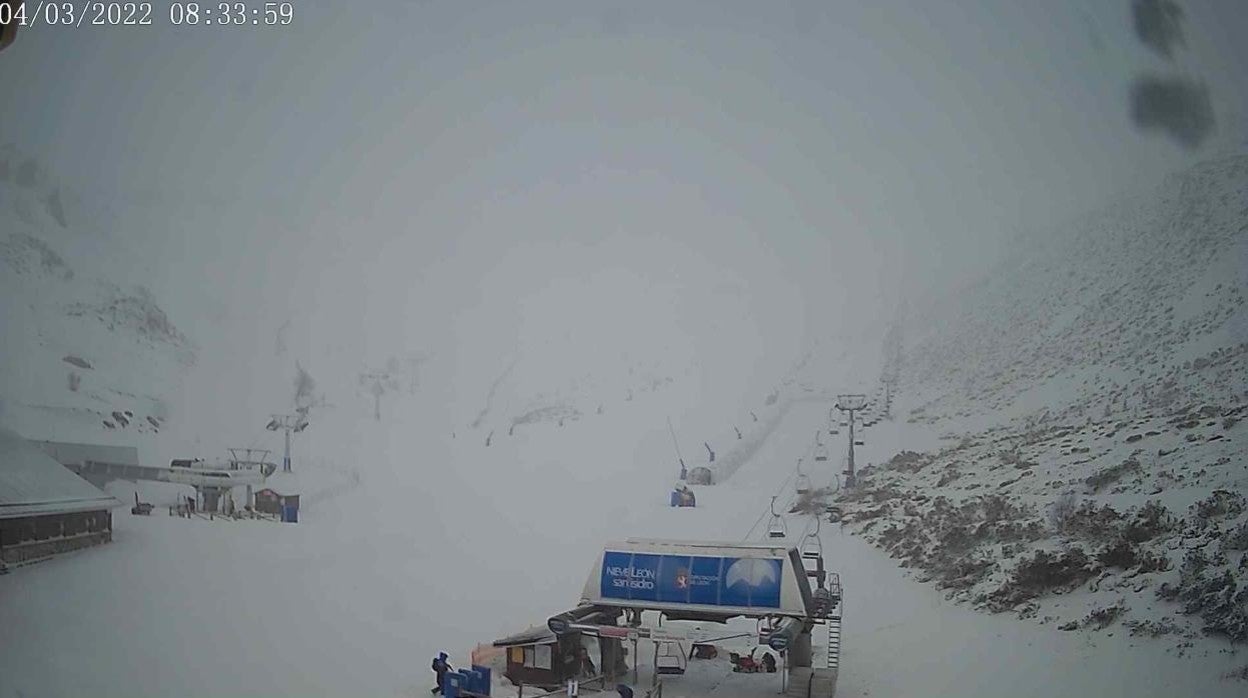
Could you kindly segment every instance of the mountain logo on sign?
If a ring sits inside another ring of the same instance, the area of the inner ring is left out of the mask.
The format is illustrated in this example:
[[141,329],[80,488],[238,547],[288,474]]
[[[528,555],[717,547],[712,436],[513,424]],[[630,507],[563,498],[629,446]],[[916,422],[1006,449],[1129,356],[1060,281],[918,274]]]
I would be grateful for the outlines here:
[[744,558],[736,561],[729,568],[726,575],[726,586],[730,588],[739,583],[743,583],[751,587],[760,587],[768,583],[778,583],[778,578],[773,560]]

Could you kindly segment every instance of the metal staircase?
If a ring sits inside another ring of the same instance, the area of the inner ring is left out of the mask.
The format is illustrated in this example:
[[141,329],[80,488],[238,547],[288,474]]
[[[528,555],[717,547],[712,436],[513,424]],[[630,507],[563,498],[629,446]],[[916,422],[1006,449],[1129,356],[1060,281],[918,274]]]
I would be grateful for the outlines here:
[[839,616],[835,618],[830,618],[826,624],[827,640],[826,663],[825,668],[835,671],[839,670],[839,666],[841,645],[841,622]]

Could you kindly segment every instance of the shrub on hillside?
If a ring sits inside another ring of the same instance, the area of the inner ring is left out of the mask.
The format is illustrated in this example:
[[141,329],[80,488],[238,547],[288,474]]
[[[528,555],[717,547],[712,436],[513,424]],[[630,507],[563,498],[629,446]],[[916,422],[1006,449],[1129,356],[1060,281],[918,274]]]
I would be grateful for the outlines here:
[[919,471],[931,462],[930,457],[924,455],[913,451],[902,451],[891,458],[886,464],[889,469],[897,470],[905,472],[914,473]]
[[1097,507],[1093,501],[1084,501],[1071,512],[1062,516],[1056,529],[1060,533],[1069,537],[1097,540],[1108,540],[1119,535],[1124,516],[1107,504]]
[[1125,539],[1135,543],[1140,543],[1151,540],[1164,533],[1168,533],[1174,529],[1175,523],[1167,508],[1155,500],[1150,500],[1136,512],[1123,529],[1123,535]]
[[1133,455],[1117,465],[1106,468],[1085,479],[1085,483],[1091,492],[1095,493],[1117,482],[1127,474],[1139,472],[1140,464],[1137,458]]
[[1245,510],[1245,498],[1242,494],[1225,490],[1215,490],[1210,496],[1203,500],[1196,502],[1192,507],[1194,515],[1199,519],[1205,520],[1236,517]]
[[810,490],[799,495],[796,501],[789,511],[789,513],[799,513],[819,515],[825,512],[828,504],[828,498],[836,493],[830,488],[827,487]]
[[1082,620],[1082,626],[1100,630],[1109,626],[1127,610],[1125,603],[1121,600],[1112,605],[1107,607],[1094,609]]
[[1107,568],[1111,567],[1126,570],[1136,565],[1139,560],[1139,552],[1131,543],[1125,540],[1120,539],[1107,546],[1097,554],[1097,562]]
[[1127,620],[1122,624],[1129,629],[1131,636],[1145,636],[1154,638],[1166,635],[1182,633],[1181,629],[1169,618],[1162,618],[1158,620]]
[[1137,561],[1139,573],[1149,573],[1167,571],[1171,569],[1172,565],[1170,559],[1163,554],[1157,553],[1145,552],[1140,554]]
[[1095,576],[1098,570],[1081,547],[1075,546],[1064,552],[1058,553],[1042,550],[1036,551],[1032,557],[1023,559],[1012,571],[1009,579],[987,597],[989,605],[993,610],[1006,610],[1026,601],[1051,592],[1067,591]]
[[1180,577],[1177,585],[1165,583],[1158,588],[1157,595],[1164,599],[1181,603],[1183,614],[1200,616],[1204,623],[1203,631],[1208,634],[1223,635],[1233,642],[1248,640],[1248,589],[1239,588],[1232,570],[1223,566],[1226,559],[1219,555],[1207,556],[1200,548],[1188,551],[1180,570]]
[[1078,497],[1072,492],[1067,492],[1060,496],[1049,505],[1049,522],[1052,529],[1060,533],[1066,530],[1068,523],[1079,507]]
[[1244,522],[1234,529],[1224,534],[1221,544],[1221,548],[1223,552],[1234,551],[1244,551],[1248,550],[1248,522]]

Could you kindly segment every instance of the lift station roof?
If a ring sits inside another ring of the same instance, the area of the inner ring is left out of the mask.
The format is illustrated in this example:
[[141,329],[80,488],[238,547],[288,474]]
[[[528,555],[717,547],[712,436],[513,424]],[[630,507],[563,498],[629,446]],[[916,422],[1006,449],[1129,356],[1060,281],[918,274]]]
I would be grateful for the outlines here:
[[607,544],[594,564],[583,591],[583,602],[596,605],[669,611],[678,614],[724,617],[777,615],[808,618],[812,602],[811,591],[797,549],[765,544],[630,539]]

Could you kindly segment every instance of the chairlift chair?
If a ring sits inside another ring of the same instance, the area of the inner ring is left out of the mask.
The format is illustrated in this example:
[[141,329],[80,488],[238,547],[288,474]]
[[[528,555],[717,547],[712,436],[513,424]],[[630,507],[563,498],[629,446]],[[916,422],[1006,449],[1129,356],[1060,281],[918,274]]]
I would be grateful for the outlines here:
[[821,520],[816,516],[814,530],[806,534],[803,538],[800,550],[801,557],[806,558],[822,557],[822,545],[820,535]]
[[799,473],[796,479],[796,493],[800,495],[809,493],[811,489],[811,483],[809,477],[804,473]]
[[821,444],[816,446],[814,453],[814,459],[818,462],[823,462],[828,460],[829,454],[827,447]]
[[803,564],[807,577],[814,580],[813,586],[817,590],[824,589],[826,584],[827,573],[823,566],[824,562],[820,555],[815,557],[803,557]]
[[[681,675],[685,673],[687,666],[687,659],[682,647],[676,642],[660,642],[658,648],[655,663],[655,673],[662,675]],[[674,647],[680,650],[674,652]]]
[[774,539],[787,537],[787,528],[783,518],[774,509],[774,505],[776,497],[773,496],[771,502],[771,516],[768,526],[768,538]]
[[[818,558],[822,558],[822,545],[816,527],[816,532],[807,535],[803,540],[800,552],[801,557],[813,559]],[[821,519],[816,518],[817,525]]]
[[816,588],[824,588],[827,573],[825,569],[821,543],[818,537],[815,533],[813,537],[808,536],[802,545],[800,556],[807,577],[814,579]]
[[778,515],[773,515],[769,524],[768,533],[768,537],[773,539],[784,538],[787,536],[787,529],[782,517]]

